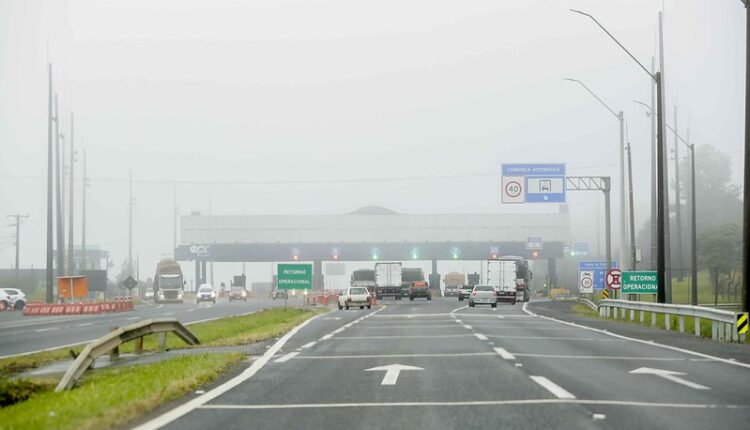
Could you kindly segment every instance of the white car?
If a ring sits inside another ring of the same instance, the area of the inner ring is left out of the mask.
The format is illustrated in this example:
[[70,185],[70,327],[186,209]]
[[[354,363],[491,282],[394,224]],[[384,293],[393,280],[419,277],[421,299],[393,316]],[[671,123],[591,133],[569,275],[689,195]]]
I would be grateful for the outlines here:
[[0,311],[10,309],[11,307],[11,299],[9,295],[4,291],[0,288]]
[[154,294],[154,290],[151,288],[149,288],[145,290],[144,297],[145,300],[153,300],[155,296]]
[[198,289],[196,296],[196,303],[200,303],[202,301],[207,301],[211,302],[216,303],[216,293],[214,289],[211,284],[202,284]]
[[[7,297],[4,309],[11,309],[21,310],[26,306],[27,300],[25,293],[19,289],[13,288],[4,288],[0,289],[5,295]],[[4,308],[1,304],[0,308]]]
[[364,287],[349,287],[338,299],[338,310],[345,309],[347,310],[351,307],[358,306],[362,309],[366,308],[371,309],[371,296],[369,291]]
[[471,294],[469,297],[469,307],[475,307],[476,304],[490,304],[493,308],[497,306],[497,294],[493,286],[489,285],[476,285],[473,289]]

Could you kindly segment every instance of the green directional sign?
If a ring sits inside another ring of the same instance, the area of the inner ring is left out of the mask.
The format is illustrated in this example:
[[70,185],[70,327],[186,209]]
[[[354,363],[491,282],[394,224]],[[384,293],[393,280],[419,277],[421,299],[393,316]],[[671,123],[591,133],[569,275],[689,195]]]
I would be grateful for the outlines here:
[[656,271],[624,271],[622,274],[622,283],[621,292],[624,294],[657,294],[657,288],[658,276]]
[[299,289],[312,289],[312,264],[277,264],[277,287],[282,290]]

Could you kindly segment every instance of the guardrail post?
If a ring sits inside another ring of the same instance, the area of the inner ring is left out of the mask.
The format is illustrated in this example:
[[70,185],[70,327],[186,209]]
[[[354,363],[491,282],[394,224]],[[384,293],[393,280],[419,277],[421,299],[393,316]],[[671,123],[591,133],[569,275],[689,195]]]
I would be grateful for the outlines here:
[[683,315],[680,315],[679,318],[679,331],[680,333],[684,333],[684,330],[685,320]]
[[158,348],[159,352],[164,352],[166,349],[166,340],[167,334],[166,332],[162,332],[158,334]]
[[142,354],[143,352],[143,337],[138,337],[140,338],[135,339],[135,345],[134,350],[135,354]]
[[645,312],[642,310],[640,310],[639,313],[639,320],[641,324],[643,324],[645,319]]
[[697,317],[695,317],[694,320],[694,333],[695,335],[700,337],[701,335],[701,319]]
[[734,342],[738,342],[738,333],[736,327],[737,326],[730,326],[730,328],[732,335],[731,335],[733,343]]
[[630,321],[634,321],[635,317],[635,312],[632,308],[630,311]]
[[712,335],[712,340],[717,340],[718,338],[718,324],[716,321],[712,321],[711,323]]
[[[110,350],[109,356],[110,362],[113,362],[119,360],[119,346],[116,346]],[[111,327],[110,332],[114,331],[118,329],[118,327]]]
[[657,317],[655,312],[651,312],[651,325],[652,327],[656,327],[657,325]]
[[606,318],[610,318],[611,314],[611,310],[610,307],[606,306],[605,305],[606,313]]
[[671,315],[667,313],[665,313],[664,316],[664,322],[666,331],[670,331],[671,329],[670,324],[671,326]]

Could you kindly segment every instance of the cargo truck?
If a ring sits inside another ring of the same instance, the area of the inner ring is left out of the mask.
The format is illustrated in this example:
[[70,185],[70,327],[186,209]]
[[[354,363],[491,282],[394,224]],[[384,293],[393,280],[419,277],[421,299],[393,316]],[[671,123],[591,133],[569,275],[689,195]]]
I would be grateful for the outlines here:
[[401,297],[409,297],[410,295],[409,291],[415,282],[424,282],[424,271],[420,268],[402,268],[402,282]]
[[496,260],[505,261],[512,261],[516,263],[516,284],[518,299],[518,301],[524,302],[528,302],[530,298],[530,293],[531,281],[533,278],[533,274],[529,267],[528,262],[523,257],[517,256],[502,256]]
[[367,288],[370,293],[375,292],[375,271],[371,269],[359,269],[352,272],[350,284],[351,287],[363,287]]
[[466,278],[464,274],[457,272],[450,272],[444,276],[444,297],[449,297],[458,296],[460,288],[465,284]]
[[183,276],[180,265],[174,259],[166,258],[160,261],[157,266],[153,282],[153,287],[156,303],[183,303],[183,284],[184,286]]
[[385,297],[393,297],[397,300],[400,300],[402,296],[402,267],[401,263],[391,262],[385,263],[375,263],[375,288],[376,296],[378,300]]
[[487,285],[492,286],[496,293],[498,302],[505,302],[515,304],[517,299],[517,282],[518,262],[514,260],[488,260],[487,265]]

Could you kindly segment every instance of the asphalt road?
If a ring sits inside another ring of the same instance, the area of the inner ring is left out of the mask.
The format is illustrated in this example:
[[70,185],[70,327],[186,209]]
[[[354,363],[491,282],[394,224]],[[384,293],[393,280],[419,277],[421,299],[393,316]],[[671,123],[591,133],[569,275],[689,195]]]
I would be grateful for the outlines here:
[[[204,394],[194,394],[181,405],[141,425],[140,429],[158,428],[179,429],[289,429],[522,428],[526,429],[597,428],[671,428],[678,429],[745,428],[750,420],[750,368],[644,342],[617,337],[525,313],[520,306],[468,308],[454,299],[428,301],[387,301],[384,309],[335,311],[316,318],[281,339],[244,372]],[[410,365],[397,375],[385,369]],[[661,376],[647,372],[680,372]]]
[[[12,311],[0,312],[0,357],[91,341],[109,332],[112,327],[121,327],[139,320],[151,318],[176,318],[183,323],[187,323],[250,312],[265,308],[284,306],[284,300],[258,299],[250,299],[246,302],[219,300],[216,304],[208,303],[163,304],[159,305],[149,304],[139,304],[134,311],[118,313],[107,313],[95,315],[60,316],[23,316],[22,312]],[[301,300],[290,299],[289,303],[293,306],[301,306]]]

